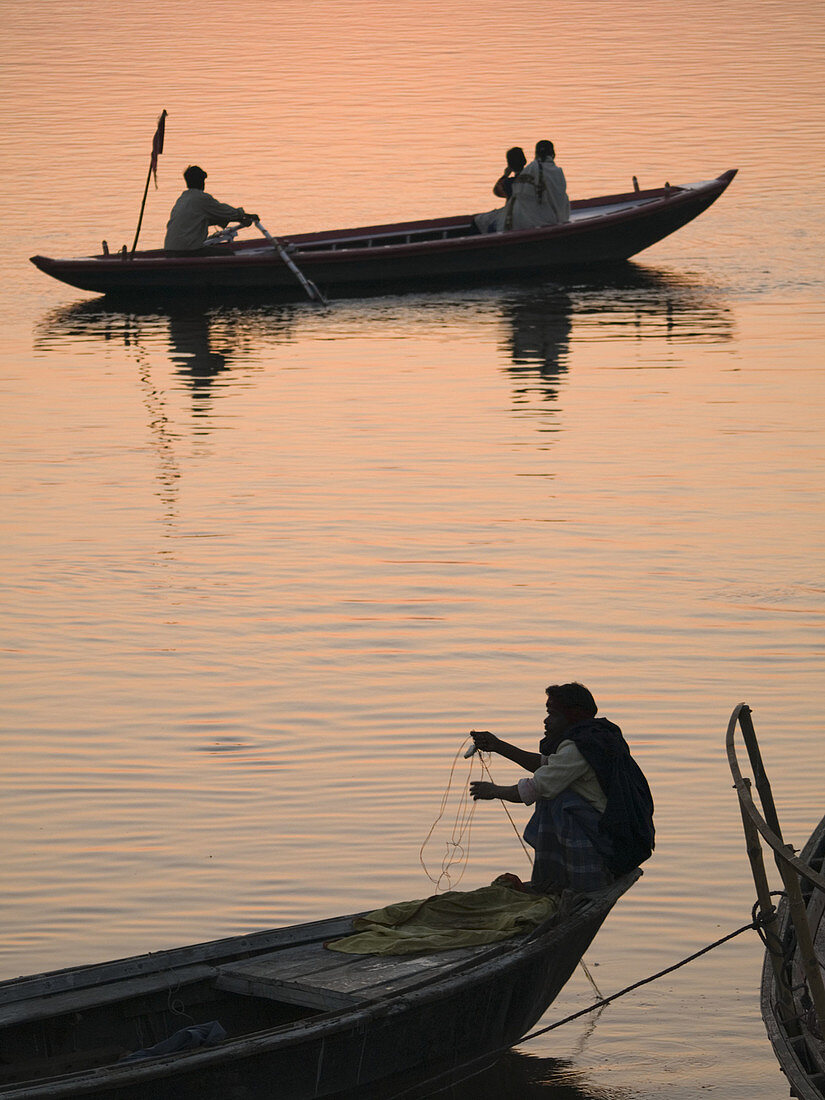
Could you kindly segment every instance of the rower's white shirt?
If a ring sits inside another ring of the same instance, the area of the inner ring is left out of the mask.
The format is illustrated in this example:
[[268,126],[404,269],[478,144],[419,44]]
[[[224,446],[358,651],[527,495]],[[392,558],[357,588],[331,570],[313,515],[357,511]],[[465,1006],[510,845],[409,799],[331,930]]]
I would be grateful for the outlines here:
[[518,789],[522,802],[532,804],[538,798],[552,799],[568,788],[581,796],[600,812],[604,812],[607,800],[594,771],[572,740],[566,740],[561,742],[556,752],[548,756],[542,755],[542,763],[532,776],[518,780]]
[[224,226],[230,221],[236,221],[245,216],[243,208],[235,208],[220,202],[204,191],[196,188],[189,188],[181,194],[172,209],[167,226],[163,249],[175,251],[195,251],[203,247],[212,225]]

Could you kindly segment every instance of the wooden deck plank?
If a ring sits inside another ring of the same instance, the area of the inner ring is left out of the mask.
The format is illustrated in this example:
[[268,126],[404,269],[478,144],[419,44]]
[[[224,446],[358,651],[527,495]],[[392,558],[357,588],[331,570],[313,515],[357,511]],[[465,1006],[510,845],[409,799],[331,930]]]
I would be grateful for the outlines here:
[[335,1008],[377,1000],[400,992],[440,969],[447,973],[459,964],[477,955],[481,949],[474,947],[414,956],[346,955],[331,951],[319,944],[280,951],[221,966],[216,981],[218,988],[313,1007]]
[[29,1000],[36,997],[95,987],[111,982],[171,971],[201,962],[218,964],[229,956],[284,948],[307,943],[316,944],[351,933],[353,916],[342,916],[308,923],[267,930],[144,955],[0,981],[0,1006]]

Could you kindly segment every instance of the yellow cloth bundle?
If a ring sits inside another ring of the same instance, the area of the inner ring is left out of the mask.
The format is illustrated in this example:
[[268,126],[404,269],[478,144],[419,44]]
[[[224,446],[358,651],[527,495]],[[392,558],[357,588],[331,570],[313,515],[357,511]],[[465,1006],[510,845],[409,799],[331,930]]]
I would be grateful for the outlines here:
[[452,891],[422,899],[396,903],[354,920],[355,934],[325,945],[339,952],[357,954],[401,955],[433,952],[468,946],[490,944],[536,928],[558,910],[558,898],[529,893],[496,882],[489,886],[470,891]]

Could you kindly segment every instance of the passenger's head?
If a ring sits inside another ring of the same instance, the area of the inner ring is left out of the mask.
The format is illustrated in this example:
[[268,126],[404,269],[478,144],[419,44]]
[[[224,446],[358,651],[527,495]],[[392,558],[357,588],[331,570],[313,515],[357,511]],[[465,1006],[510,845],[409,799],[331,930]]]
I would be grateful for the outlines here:
[[555,152],[553,143],[548,140],[541,140],[536,145],[535,154],[537,160],[542,161],[555,158]]
[[506,152],[507,167],[517,174],[526,166],[526,157],[521,147],[513,147]]
[[196,165],[187,167],[183,174],[187,187],[202,190],[204,189],[204,184],[207,174],[203,169]]

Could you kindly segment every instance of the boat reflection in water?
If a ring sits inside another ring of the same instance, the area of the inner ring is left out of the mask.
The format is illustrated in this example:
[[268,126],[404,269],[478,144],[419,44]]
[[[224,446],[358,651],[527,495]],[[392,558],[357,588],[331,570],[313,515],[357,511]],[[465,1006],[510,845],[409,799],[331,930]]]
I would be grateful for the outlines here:
[[[437,1096],[449,1100],[615,1100],[616,1093],[588,1083],[585,1073],[576,1069],[574,1063],[566,1059],[545,1058],[510,1049],[493,1067],[439,1092],[417,1091],[413,1085],[405,1096],[402,1085],[398,1100],[424,1100]],[[633,1100],[634,1094],[623,1087],[621,1100]]]
[[214,348],[212,341],[212,326],[209,317],[201,312],[200,313],[171,314],[169,318],[169,358],[181,378],[187,379],[195,392],[209,391],[216,376],[228,369],[233,351],[232,347],[221,349]]
[[732,339],[734,322],[717,289],[674,275],[628,263],[604,280],[590,279],[572,284],[543,283],[539,288],[515,287],[341,301],[327,311],[307,303],[273,305],[246,299],[211,308],[183,304],[156,304],[125,310],[99,298],[56,310],[41,322],[37,336],[38,350],[56,350],[67,342],[122,341],[124,347],[134,351],[136,359],[161,349],[193,394],[207,395],[219,378],[243,362],[244,369],[263,364],[265,348],[294,343],[303,337],[331,333],[339,341],[355,337],[394,337],[422,323],[427,331],[463,330],[467,325],[499,316],[506,332],[499,346],[509,360],[506,369],[516,383],[517,402],[538,382],[546,397],[552,397],[560,376],[568,370],[571,342],[617,340],[682,342]]
[[[306,302],[271,304],[248,299],[210,308],[179,303],[154,304],[125,310],[98,298],[52,311],[37,327],[35,346],[39,352],[98,351],[101,344],[120,348],[138,369],[148,422],[160,463],[159,479],[169,518],[175,514],[179,476],[174,444],[182,428],[173,424],[172,392],[179,387],[191,395],[191,433],[208,434],[216,425],[217,400],[225,401],[258,372],[278,364],[278,350],[306,339],[344,348],[348,340],[408,339],[411,331],[443,341],[443,333],[467,334],[475,341],[481,331],[499,332],[496,350],[511,384],[512,410],[520,416],[536,419],[538,430],[548,430],[541,418],[557,413],[560,388],[570,366],[571,348],[590,342],[604,343],[628,340],[644,344],[646,355],[662,346],[711,341],[718,343],[734,338],[734,319],[719,290],[683,277],[628,263],[602,280],[589,279],[571,284],[546,283],[529,289],[523,286],[340,301],[327,310]],[[182,386],[170,388],[165,376],[169,365]],[[606,360],[615,355],[606,347]]]
[[[453,1094],[453,1100],[471,1100],[472,1096],[480,1100],[608,1100],[608,1093],[599,1088],[589,1086],[584,1074],[576,1070],[572,1062],[550,1058],[542,1058],[516,1051],[509,1051],[495,1066],[472,1082],[455,1090]],[[624,1100],[632,1100],[632,1095],[624,1094]]]

